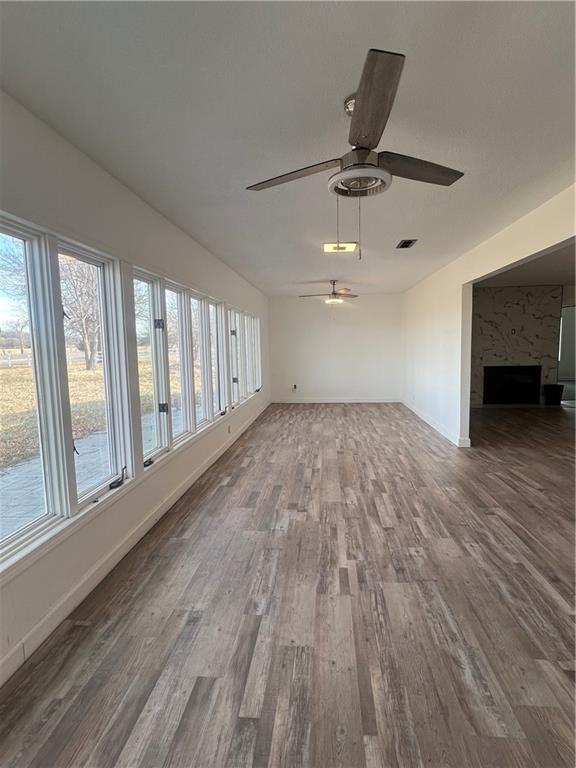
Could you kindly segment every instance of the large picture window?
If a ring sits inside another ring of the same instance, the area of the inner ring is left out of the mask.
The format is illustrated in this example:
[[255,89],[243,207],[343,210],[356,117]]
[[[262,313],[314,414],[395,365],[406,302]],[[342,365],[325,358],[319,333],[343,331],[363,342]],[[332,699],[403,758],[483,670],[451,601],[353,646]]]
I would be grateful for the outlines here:
[[34,352],[34,332],[29,309],[30,296],[25,241],[0,232],[0,271],[2,278],[0,289],[0,429],[2,438],[0,442],[0,539],[4,539],[48,514],[47,506],[42,455],[42,443],[40,435],[36,360]]

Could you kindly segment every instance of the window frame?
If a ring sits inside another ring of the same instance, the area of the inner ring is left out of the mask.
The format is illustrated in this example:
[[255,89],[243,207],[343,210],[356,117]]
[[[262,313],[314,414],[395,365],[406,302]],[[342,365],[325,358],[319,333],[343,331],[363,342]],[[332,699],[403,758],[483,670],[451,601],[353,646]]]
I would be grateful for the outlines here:
[[[207,347],[207,353],[204,357],[209,379],[210,421],[213,422],[225,415],[228,411],[228,395],[227,368],[225,359],[227,347],[225,329],[224,304],[210,297],[205,296],[204,301],[205,327]],[[215,328],[216,356],[217,373],[216,377],[218,389],[219,407],[216,411],[214,407],[214,380],[212,366],[212,337],[210,323],[210,308],[214,308]]]
[[[0,231],[24,242],[29,316],[38,412],[38,425],[47,513],[32,521],[0,541],[0,569],[4,569],[63,534],[66,525],[106,508],[146,476],[142,443],[140,398],[134,305],[134,279],[142,280],[151,286],[152,319],[166,320],[164,289],[175,290],[180,294],[183,373],[186,377],[187,431],[173,439],[170,429],[171,416],[157,413],[161,445],[145,458],[168,460],[174,451],[215,426],[222,417],[251,397],[249,392],[236,403],[232,404],[229,322],[229,308],[241,318],[247,313],[199,291],[43,227],[36,226],[0,211]],[[110,490],[110,478],[79,499],[77,493],[72,426],[66,358],[66,345],[60,285],[59,252],[101,266],[102,285],[101,313],[108,369],[105,378],[110,437],[115,454],[115,467],[128,467],[123,486]],[[155,329],[153,337],[154,373],[157,388],[156,401],[170,403],[167,334]],[[200,342],[202,349],[201,377],[204,391],[205,420],[196,420],[194,373],[194,357],[191,298],[199,302]],[[208,312],[210,304],[215,306],[220,410],[214,415],[211,369],[211,350]],[[244,358],[243,345],[238,343],[239,356]],[[255,363],[258,368],[262,361],[257,353]],[[155,472],[158,466],[150,466],[149,471]]]
[[239,310],[233,307],[227,307],[228,322],[227,335],[229,340],[228,344],[229,348],[228,358],[229,362],[229,402],[232,409],[240,404],[240,364],[239,366],[240,350],[239,324],[238,320]]
[[254,345],[255,367],[255,394],[261,390],[262,386],[262,357],[260,327],[260,318],[257,316],[253,316],[254,324]]
[[131,437],[126,429],[130,419],[121,418],[122,402],[130,402],[126,369],[126,344],[123,312],[121,262],[113,257],[41,228],[14,219],[0,212],[0,230],[7,235],[24,241],[27,285],[27,298],[38,411],[38,424],[46,508],[46,514],[15,531],[0,542],[0,562],[4,561],[49,534],[50,530],[75,517],[111,491],[108,484],[121,476],[121,472],[111,474],[104,482],[80,497],[77,491],[73,438],[66,357],[66,347],[60,278],[59,253],[65,254],[102,267],[99,277],[102,287],[100,309],[108,361],[105,382],[107,397],[106,409],[111,434],[112,462],[115,467],[131,465]]
[[[227,313],[230,328],[227,334],[230,350],[228,354],[228,359],[230,368],[229,381],[229,403],[234,408],[261,390],[261,374],[260,318],[233,306],[227,306]],[[232,362],[232,351],[231,334],[232,330],[236,330],[238,397],[234,399],[234,388]]]
[[58,347],[54,321],[54,294],[59,295],[58,274],[55,270],[53,239],[40,230],[28,225],[19,224],[0,215],[0,231],[7,236],[23,241],[26,288],[26,299],[30,329],[31,349],[33,360],[34,381],[37,410],[37,423],[44,494],[45,513],[0,540],[0,549],[3,555],[9,555],[20,546],[41,535],[56,525],[65,517],[70,506],[68,475],[65,469],[66,442],[62,426],[61,370],[58,364]]
[[[72,516],[99,499],[110,490],[110,484],[121,478],[123,468],[128,466],[128,446],[124,426],[124,421],[121,415],[122,403],[127,401],[128,396],[125,389],[122,371],[127,365],[120,319],[118,262],[113,258],[59,237],[56,242],[57,248],[57,258],[61,255],[71,257],[100,268],[99,279],[99,305],[102,327],[102,360],[106,398],[106,409],[109,433],[109,444],[111,473],[106,479],[81,494],[78,491],[75,472],[75,464],[73,455],[71,469],[74,474],[73,482],[75,502],[72,506]],[[65,386],[63,393],[67,397],[68,411],[71,412],[67,373],[66,344],[64,334],[64,323],[61,317],[63,350]],[[70,412],[70,434],[73,454],[75,450]],[[64,309],[61,294],[62,316]]]
[[[141,435],[141,448],[144,468],[151,466],[156,460],[170,449],[171,439],[170,413],[160,413],[160,403],[170,403],[169,396],[169,379],[166,334],[165,330],[166,318],[164,295],[164,283],[163,279],[150,272],[134,267],[132,271],[133,282],[138,281],[148,284],[149,290],[151,314],[150,337],[152,370],[154,385],[154,416],[158,441],[157,445],[150,451],[144,452],[143,438]],[[142,413],[140,399],[140,383],[137,375],[137,383],[139,400],[140,422],[142,424]],[[157,327],[156,321],[161,321],[165,327]]]
[[[187,290],[187,302],[189,310],[190,324],[190,355],[192,362],[192,390],[194,398],[193,408],[195,428],[194,433],[198,432],[211,423],[212,403],[211,404],[212,381],[210,374],[209,358],[210,358],[208,321],[207,314],[205,307],[206,301],[205,296],[193,290]],[[202,383],[202,394],[204,417],[198,421],[196,414],[196,389],[194,379],[194,371],[197,365],[193,350],[193,343],[192,310],[190,304],[191,298],[198,302],[199,337],[198,342],[201,348],[200,375]]]
[[[186,288],[169,280],[165,280],[163,288],[164,304],[164,312],[167,374],[166,385],[167,400],[169,408],[168,417],[170,436],[169,446],[175,446],[196,432],[196,420],[194,402],[193,358],[191,312],[189,294]],[[183,431],[174,436],[172,414],[172,400],[170,388],[168,330],[168,318],[166,308],[166,293],[169,291],[177,295],[178,309],[178,326],[182,406]]]

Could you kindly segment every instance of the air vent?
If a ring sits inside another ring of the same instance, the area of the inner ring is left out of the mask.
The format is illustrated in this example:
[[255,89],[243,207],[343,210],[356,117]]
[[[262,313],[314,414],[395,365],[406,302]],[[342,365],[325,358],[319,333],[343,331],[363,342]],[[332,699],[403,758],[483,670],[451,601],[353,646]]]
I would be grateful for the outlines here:
[[405,249],[413,247],[413,246],[417,241],[417,239],[403,239],[397,244],[396,248],[399,249]]

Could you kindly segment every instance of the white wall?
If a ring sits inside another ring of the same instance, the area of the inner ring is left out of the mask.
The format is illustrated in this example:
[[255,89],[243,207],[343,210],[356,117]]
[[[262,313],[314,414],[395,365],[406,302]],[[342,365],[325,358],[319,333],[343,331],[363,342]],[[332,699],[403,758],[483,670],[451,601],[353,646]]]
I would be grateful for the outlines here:
[[[366,295],[339,305],[326,305],[323,299],[305,299],[278,297],[270,298],[270,322],[272,389],[273,400],[277,402],[326,402],[401,401],[403,366],[402,320],[401,315],[402,295]],[[298,386],[296,391],[291,390],[294,383]]]
[[472,298],[472,282],[500,271],[512,264],[526,259],[574,236],[574,187],[571,187],[421,282],[404,294],[405,382],[404,403],[454,443],[465,446],[469,444],[470,343]]
[[0,576],[0,683],[8,677],[186,489],[269,403],[268,325],[268,299],[186,234],[178,229],[12,99],[0,93],[2,184],[0,191],[0,208],[4,211],[171,278],[251,312],[261,318],[263,357],[263,390],[192,443],[155,464],[140,482],[123,487],[108,507],[92,509],[50,540],[48,545],[4,569]]

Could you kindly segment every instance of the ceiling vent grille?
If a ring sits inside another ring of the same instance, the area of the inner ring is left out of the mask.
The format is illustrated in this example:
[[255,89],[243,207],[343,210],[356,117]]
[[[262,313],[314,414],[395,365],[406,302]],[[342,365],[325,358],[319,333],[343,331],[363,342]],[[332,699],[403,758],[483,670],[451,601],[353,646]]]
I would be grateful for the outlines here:
[[417,242],[417,239],[403,239],[397,244],[396,248],[401,249],[405,249],[413,247],[416,242]]

